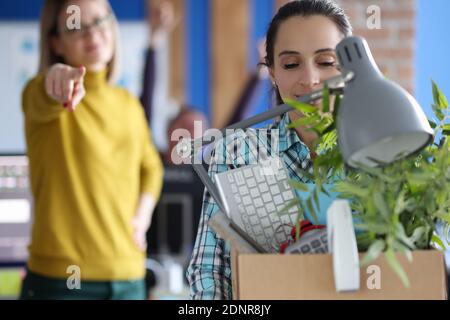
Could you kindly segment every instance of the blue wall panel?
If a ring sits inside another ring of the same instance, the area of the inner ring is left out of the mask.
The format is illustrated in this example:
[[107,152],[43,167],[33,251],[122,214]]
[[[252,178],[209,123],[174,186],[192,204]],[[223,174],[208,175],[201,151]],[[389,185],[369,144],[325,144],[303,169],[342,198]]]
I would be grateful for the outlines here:
[[186,76],[186,95],[188,104],[203,112],[208,117],[210,117],[211,100],[210,71],[210,43],[209,39],[210,35],[210,22],[209,18],[210,14],[210,0],[186,0],[186,15],[185,19],[186,23]]
[[449,35],[450,29],[450,24],[448,16],[450,9],[450,1],[446,0],[417,0],[417,12],[416,28],[417,32],[415,68],[416,74],[415,84],[416,96],[420,104],[429,117],[433,114],[431,107],[432,102],[431,83],[431,78],[438,84],[445,95],[450,99],[450,61],[449,57],[450,47]]
[[[4,0],[0,2],[0,20],[7,21],[20,21],[37,20],[44,0]],[[145,15],[145,5],[144,0],[110,0],[111,5],[118,16],[119,20],[142,20]]]

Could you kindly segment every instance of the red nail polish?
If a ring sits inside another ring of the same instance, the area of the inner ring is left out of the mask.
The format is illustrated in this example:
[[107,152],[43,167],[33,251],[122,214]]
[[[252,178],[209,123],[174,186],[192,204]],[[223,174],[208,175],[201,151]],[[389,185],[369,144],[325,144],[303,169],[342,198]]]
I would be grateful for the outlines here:
[[67,108],[68,104],[67,102],[63,104],[64,108]]

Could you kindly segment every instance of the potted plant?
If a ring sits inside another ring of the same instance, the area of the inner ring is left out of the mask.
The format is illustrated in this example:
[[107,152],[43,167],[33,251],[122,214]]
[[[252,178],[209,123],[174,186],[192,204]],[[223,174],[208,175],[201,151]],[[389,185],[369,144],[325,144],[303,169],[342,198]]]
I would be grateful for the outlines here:
[[[388,165],[374,168],[361,165],[357,170],[347,168],[339,151],[335,124],[340,102],[340,95],[330,96],[330,91],[324,86],[322,108],[318,108],[292,100],[286,102],[304,114],[303,118],[291,123],[290,127],[305,126],[317,133],[318,137],[314,144],[318,155],[313,161],[313,167],[310,172],[300,172],[316,184],[311,191],[306,184],[291,181],[293,187],[309,194],[306,199],[296,198],[286,208],[297,205],[301,208],[297,221],[303,220],[303,212],[307,209],[317,221],[317,210],[320,210],[318,198],[320,193],[328,193],[325,185],[332,184],[334,191],[338,192],[342,198],[349,199],[353,210],[359,252],[367,252],[361,264],[365,265],[377,258],[381,254],[385,254],[386,260],[400,278],[405,286],[409,286],[409,280],[402,266],[397,259],[395,253],[400,252],[412,261],[412,251],[435,248],[445,249],[444,241],[439,237],[436,231],[438,226],[443,226],[445,235],[448,235],[450,223],[450,145],[448,137],[450,130],[448,101],[434,81],[432,81],[434,119],[428,120],[435,133],[435,142],[424,149],[419,153]],[[297,239],[300,231],[297,227]],[[445,242],[450,245],[446,237]]]

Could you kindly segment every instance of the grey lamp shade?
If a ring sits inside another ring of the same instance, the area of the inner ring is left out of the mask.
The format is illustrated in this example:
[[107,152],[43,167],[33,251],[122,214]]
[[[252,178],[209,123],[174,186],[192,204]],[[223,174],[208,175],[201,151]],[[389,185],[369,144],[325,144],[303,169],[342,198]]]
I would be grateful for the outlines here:
[[360,163],[373,167],[382,164],[388,164],[418,151],[433,141],[433,132],[422,109],[415,99],[405,90],[397,84],[385,78],[378,69],[366,40],[360,37],[347,37],[338,44],[336,50],[343,72],[353,72],[353,77],[345,86],[341,103],[337,117],[338,143],[345,162],[352,167],[357,167]]

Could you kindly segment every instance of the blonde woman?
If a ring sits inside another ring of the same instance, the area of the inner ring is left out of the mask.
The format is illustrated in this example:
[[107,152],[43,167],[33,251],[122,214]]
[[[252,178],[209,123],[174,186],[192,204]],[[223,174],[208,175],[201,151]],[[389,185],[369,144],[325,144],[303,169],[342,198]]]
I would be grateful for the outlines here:
[[[151,221],[151,215],[161,190],[163,171],[160,159],[153,145],[142,108],[137,99],[124,89],[114,86],[114,78],[117,71],[117,22],[107,0],[45,0],[41,18],[41,54],[39,74],[28,83],[23,93],[23,106],[28,154],[30,162],[32,192],[34,197],[34,221],[27,275],[23,282],[21,299],[63,299],[67,298],[96,299],[141,299],[145,297],[145,235]],[[68,21],[73,18],[70,5],[80,8],[81,27],[73,29]]]

